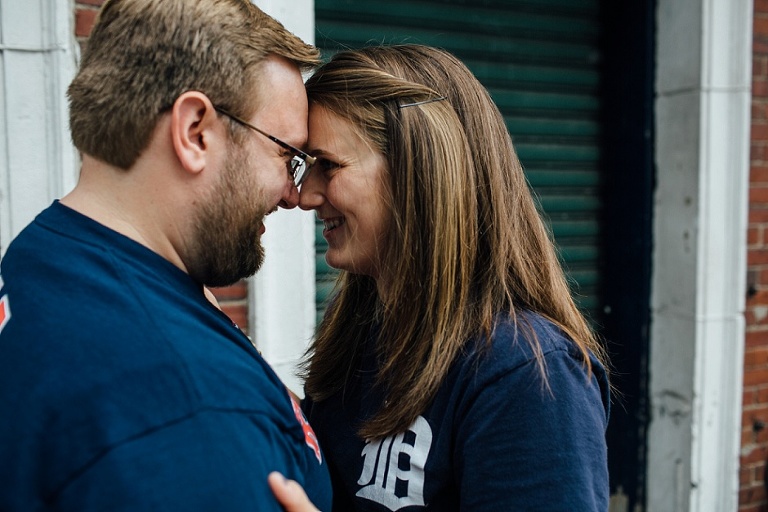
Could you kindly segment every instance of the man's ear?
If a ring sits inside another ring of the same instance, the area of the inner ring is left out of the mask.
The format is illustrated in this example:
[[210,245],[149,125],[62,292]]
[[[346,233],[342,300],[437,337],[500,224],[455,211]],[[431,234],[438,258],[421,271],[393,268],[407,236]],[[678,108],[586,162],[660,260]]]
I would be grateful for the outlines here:
[[171,134],[173,146],[181,166],[190,173],[200,173],[206,166],[211,157],[210,146],[216,138],[215,130],[218,116],[209,98],[201,92],[195,91],[187,91],[179,96],[174,103],[171,114]]

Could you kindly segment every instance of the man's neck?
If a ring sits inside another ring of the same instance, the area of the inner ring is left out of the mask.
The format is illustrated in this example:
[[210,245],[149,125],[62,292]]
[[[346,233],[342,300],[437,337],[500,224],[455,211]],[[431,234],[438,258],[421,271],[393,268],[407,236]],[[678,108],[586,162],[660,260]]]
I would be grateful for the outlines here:
[[61,199],[62,204],[139,243],[159,254],[181,269],[186,272],[186,268],[172,241],[172,233],[177,227],[168,222],[164,212],[171,208],[167,193],[163,202],[155,201],[152,189],[165,188],[159,183],[154,187],[147,187],[142,182],[141,169],[124,170],[115,168],[85,155],[79,181],[74,190]]

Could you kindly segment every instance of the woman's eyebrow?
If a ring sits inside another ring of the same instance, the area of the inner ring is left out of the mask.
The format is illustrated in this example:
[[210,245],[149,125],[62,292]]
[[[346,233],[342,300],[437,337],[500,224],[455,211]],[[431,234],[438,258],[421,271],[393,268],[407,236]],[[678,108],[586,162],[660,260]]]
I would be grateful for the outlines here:
[[320,158],[336,158],[335,154],[321,148],[316,149],[310,148],[306,151],[311,155]]

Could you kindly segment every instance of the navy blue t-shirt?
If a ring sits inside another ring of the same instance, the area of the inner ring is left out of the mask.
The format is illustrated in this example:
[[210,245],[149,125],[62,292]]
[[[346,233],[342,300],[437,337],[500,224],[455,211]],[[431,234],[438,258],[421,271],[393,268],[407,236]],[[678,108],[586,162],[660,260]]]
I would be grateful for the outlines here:
[[303,484],[314,504],[328,511],[332,497],[326,462],[298,407],[294,407],[280,380],[230,319],[206,300],[202,287],[174,265],[145,247],[56,202],[14,239],[0,265],[0,509],[6,512],[46,510],[67,511],[282,511],[268,487],[267,474],[275,469]]
[[[498,322],[490,345],[483,337],[470,342],[445,379],[433,401],[406,432],[377,440],[361,440],[355,433],[363,420],[370,418],[382,399],[373,387],[376,365],[373,338],[366,341],[361,365],[346,390],[318,403],[306,398],[302,405],[327,455],[334,488],[334,511],[414,511],[418,510],[486,512],[533,511],[608,511],[609,489],[605,433],[609,411],[609,388],[604,368],[592,358],[592,373],[589,377],[574,346],[557,327],[537,314],[521,313],[517,326],[505,316]],[[541,343],[548,378],[545,385],[526,337],[532,332],[522,327],[527,324]]]

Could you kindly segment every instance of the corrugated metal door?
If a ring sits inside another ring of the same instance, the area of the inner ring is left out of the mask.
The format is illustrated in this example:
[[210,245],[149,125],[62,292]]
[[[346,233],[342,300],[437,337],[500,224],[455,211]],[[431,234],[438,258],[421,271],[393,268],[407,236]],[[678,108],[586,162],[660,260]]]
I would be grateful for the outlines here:
[[[316,42],[326,58],[341,48],[409,42],[442,47],[461,58],[489,90],[504,116],[529,180],[550,223],[580,305],[594,319],[600,318],[598,237],[600,232],[599,163],[600,108],[599,87],[599,0],[452,0],[434,1],[316,0]],[[326,264],[323,256],[326,246],[319,225],[317,233],[318,316],[322,314],[324,303],[332,288],[334,273]]]

